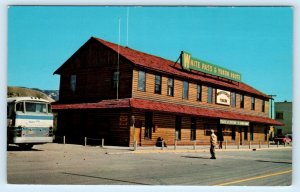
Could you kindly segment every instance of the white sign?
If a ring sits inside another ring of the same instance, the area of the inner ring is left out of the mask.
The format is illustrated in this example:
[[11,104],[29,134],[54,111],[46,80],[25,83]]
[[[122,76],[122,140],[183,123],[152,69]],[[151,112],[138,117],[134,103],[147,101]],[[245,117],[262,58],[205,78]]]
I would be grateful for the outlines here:
[[249,122],[248,121],[244,121],[232,120],[224,119],[220,119],[220,124],[233,125],[245,126],[249,126]]
[[230,98],[230,93],[229,91],[225,91],[220,89],[217,89],[216,96],[216,103],[219,104],[226,105],[230,105],[231,97]]

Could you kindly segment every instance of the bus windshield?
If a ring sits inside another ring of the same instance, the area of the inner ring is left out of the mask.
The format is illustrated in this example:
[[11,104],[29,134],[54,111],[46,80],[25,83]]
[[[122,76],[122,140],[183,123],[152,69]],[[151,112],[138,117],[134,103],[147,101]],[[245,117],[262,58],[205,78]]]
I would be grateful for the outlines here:
[[47,108],[45,103],[37,103],[29,102],[25,102],[25,106],[26,112],[30,112],[43,113],[47,113]]

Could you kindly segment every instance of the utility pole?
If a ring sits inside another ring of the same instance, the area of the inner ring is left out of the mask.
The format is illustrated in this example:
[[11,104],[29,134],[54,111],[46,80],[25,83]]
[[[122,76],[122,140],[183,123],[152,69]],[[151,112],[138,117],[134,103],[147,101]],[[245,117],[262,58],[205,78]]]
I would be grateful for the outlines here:
[[271,97],[271,119],[273,119],[273,103],[272,105],[274,98],[272,98],[278,96],[276,95],[271,95],[273,94],[267,96]]

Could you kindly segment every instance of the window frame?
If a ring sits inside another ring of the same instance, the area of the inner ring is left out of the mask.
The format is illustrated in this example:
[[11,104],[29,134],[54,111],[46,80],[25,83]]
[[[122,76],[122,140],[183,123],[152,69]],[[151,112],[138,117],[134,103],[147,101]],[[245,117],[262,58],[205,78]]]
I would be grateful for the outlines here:
[[119,84],[120,72],[116,71],[114,71],[112,77],[112,88],[114,88],[114,89],[118,87],[119,87],[118,82]]
[[230,103],[231,107],[236,107],[236,93],[235,92],[231,92],[231,105]]
[[240,94],[240,108],[244,108],[244,102],[245,96],[242,94]]
[[213,88],[209,86],[207,90],[207,103],[213,104]]
[[262,99],[262,105],[261,112],[265,112],[265,101],[266,100]]
[[187,81],[183,81],[183,84],[182,89],[183,87],[182,92],[182,97],[183,99],[187,99],[188,101],[189,95],[189,82]]
[[275,114],[275,119],[282,120],[284,119],[284,113],[281,111],[276,111]]
[[[173,98],[174,94],[174,78],[172,77],[168,77],[167,86],[167,96],[172,96]],[[171,83],[170,85],[170,81],[171,79]]]
[[[162,85],[162,76],[160,75],[155,75],[154,82],[154,93],[157,94],[161,94],[162,90],[161,91]],[[159,78],[159,83],[157,83],[157,82]]]
[[197,101],[203,102],[202,101],[202,84],[197,84]]
[[253,95],[251,98],[251,110],[255,110],[255,97]]
[[77,92],[76,91],[77,85],[77,75],[75,74],[71,74],[70,77],[70,88],[73,93]]
[[[141,70],[139,70],[138,73],[138,91],[142,91],[145,92],[146,90],[146,72]],[[143,74],[143,79],[141,75],[141,74]]]

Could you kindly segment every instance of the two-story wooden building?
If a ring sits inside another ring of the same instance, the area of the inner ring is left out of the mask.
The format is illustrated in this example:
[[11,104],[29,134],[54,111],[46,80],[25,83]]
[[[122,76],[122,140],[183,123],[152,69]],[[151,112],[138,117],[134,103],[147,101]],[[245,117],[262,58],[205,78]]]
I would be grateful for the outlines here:
[[53,107],[54,112],[58,112],[57,135],[65,135],[69,142],[82,143],[84,137],[99,139],[104,138],[107,145],[132,146],[135,140],[140,146],[155,145],[158,137],[163,137],[167,144],[172,144],[176,141],[178,145],[192,145],[195,141],[199,144],[208,144],[211,129],[215,129],[219,138],[223,137],[229,143],[236,143],[245,144],[252,140],[252,143],[266,142],[270,125],[283,125],[268,117],[269,111],[269,96],[242,82],[240,74],[200,60],[192,58],[190,54],[182,51],[180,62],[172,61],[102,40],[98,38],[92,37],[81,47],[58,69],[53,73],[60,75],[60,99]]

